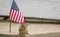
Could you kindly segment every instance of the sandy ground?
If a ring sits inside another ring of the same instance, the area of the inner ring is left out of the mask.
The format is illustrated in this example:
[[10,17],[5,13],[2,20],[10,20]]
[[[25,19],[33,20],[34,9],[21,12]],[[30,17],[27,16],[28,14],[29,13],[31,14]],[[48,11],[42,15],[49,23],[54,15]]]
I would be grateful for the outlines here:
[[[27,28],[30,35],[31,34],[40,34],[47,33],[51,33],[60,32],[60,24],[32,24],[30,23]],[[11,34],[9,33],[16,35],[14,34],[18,34],[18,31],[20,24],[15,23],[11,23],[11,32],[9,32],[9,27],[10,23],[8,22],[0,22],[0,34]]]

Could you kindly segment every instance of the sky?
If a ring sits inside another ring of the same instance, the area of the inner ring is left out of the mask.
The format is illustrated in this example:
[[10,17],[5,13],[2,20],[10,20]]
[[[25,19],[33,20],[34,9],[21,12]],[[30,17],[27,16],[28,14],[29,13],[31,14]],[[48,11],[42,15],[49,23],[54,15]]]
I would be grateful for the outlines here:
[[[60,19],[60,0],[15,0],[20,10],[24,16],[28,17],[32,17],[45,18],[56,19]],[[9,15],[10,10],[12,3],[13,0],[0,0],[0,15]]]

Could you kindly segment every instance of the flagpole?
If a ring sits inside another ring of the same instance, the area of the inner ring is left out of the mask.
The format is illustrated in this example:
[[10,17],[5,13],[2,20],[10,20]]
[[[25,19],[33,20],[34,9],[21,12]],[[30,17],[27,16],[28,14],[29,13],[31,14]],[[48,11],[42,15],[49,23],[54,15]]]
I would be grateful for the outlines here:
[[[11,20],[8,22],[10,22],[9,27],[9,32],[11,32]],[[11,6],[12,4],[12,0],[11,1]],[[10,19],[10,16],[9,17]]]
[[11,32],[11,19],[10,21],[9,32]]

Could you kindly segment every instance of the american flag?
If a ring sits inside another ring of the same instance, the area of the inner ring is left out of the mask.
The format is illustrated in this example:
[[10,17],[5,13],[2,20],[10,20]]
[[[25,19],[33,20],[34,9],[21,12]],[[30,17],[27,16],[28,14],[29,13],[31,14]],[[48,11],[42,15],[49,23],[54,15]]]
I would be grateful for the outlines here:
[[23,14],[22,14],[20,10],[19,12],[19,9],[15,1],[13,0],[12,6],[10,12],[9,17],[10,15],[10,20],[16,22],[23,24],[25,21]]

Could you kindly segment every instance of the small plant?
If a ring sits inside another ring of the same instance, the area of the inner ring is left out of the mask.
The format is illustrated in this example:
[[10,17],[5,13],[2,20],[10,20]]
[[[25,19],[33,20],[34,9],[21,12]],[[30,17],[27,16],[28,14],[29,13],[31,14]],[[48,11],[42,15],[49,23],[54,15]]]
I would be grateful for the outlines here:
[[28,34],[28,30],[27,29],[28,23],[23,23],[25,24],[20,25],[19,30],[19,35],[22,36],[26,36],[24,35]]

